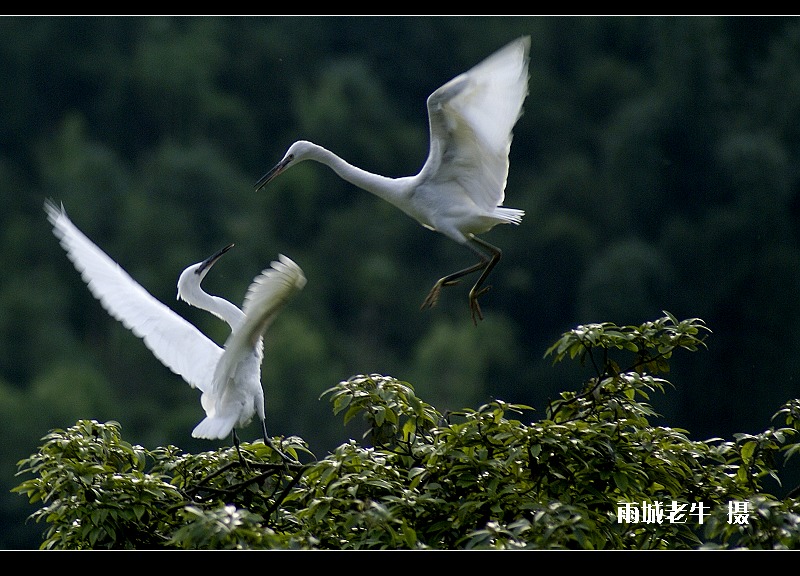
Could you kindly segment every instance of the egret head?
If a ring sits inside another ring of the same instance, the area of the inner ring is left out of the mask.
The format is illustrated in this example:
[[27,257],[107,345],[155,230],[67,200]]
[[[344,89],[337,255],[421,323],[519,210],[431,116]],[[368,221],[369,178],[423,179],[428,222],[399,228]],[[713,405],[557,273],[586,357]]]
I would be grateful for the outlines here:
[[215,253],[201,262],[192,265],[185,269],[181,274],[178,281],[178,286],[177,299],[187,301],[192,300],[190,295],[197,292],[203,279],[211,268],[221,256],[234,246],[234,244],[230,244]]
[[259,190],[292,165],[296,164],[312,156],[315,150],[319,149],[320,147],[310,142],[304,140],[300,140],[293,143],[289,148],[281,161],[260,178],[255,185],[256,190]]

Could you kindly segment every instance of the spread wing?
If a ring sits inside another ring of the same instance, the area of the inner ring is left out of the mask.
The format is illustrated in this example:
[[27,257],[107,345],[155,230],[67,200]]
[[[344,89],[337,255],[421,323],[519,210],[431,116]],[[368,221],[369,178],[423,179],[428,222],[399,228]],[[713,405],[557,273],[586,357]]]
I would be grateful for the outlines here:
[[209,391],[209,396],[220,396],[225,392],[220,388],[232,382],[234,373],[239,362],[255,351],[261,358],[261,339],[264,333],[280,311],[291,298],[295,294],[305,286],[306,279],[302,270],[296,263],[280,253],[277,261],[273,261],[270,268],[265,269],[253,280],[246,293],[242,309],[245,315],[243,323],[228,338],[214,376],[212,387]]
[[433,181],[457,179],[477,205],[487,210],[492,210],[503,203],[509,164],[509,155],[513,128],[522,113],[522,105],[528,93],[528,69],[530,37],[524,36],[512,42],[466,72],[456,77],[433,92],[427,100],[430,128],[430,155],[426,163],[435,173]]
[[94,296],[108,313],[141,339],[150,350],[162,363],[192,386],[204,391],[209,388],[215,367],[222,354],[222,349],[190,323],[155,298],[133,279],[113,260],[82,233],[69,219],[62,205],[60,209],[49,199],[44,205],[55,235]]

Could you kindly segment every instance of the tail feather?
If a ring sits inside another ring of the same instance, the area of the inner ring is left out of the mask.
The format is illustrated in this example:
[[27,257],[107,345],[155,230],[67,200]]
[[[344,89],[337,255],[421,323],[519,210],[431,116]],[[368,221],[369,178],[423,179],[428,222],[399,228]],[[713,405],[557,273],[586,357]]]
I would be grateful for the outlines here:
[[518,209],[501,207],[497,207],[495,210],[495,215],[500,217],[504,222],[518,225],[520,224],[525,213],[523,210]]
[[214,417],[207,417],[198,424],[192,432],[192,437],[208,439],[224,439],[231,435],[235,425],[235,417],[226,418]]

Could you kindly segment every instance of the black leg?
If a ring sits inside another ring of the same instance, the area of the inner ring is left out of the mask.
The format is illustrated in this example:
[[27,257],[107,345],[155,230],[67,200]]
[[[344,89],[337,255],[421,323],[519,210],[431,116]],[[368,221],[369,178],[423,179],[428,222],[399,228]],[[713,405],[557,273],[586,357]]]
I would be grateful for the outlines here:
[[[473,323],[477,326],[477,319],[483,320],[483,316],[477,299],[489,290],[492,286],[481,287],[502,255],[501,250],[495,246],[472,235],[467,245],[473,252],[479,256],[480,261],[474,265],[441,278],[435,284],[423,302],[421,308],[432,307],[437,303],[442,287],[452,286],[458,283],[462,277],[481,270],[483,271],[477,281],[470,290],[469,301]],[[489,254],[485,253],[484,248]]]
[[288,456],[275,446],[269,437],[267,432],[266,427],[265,421],[262,421],[262,427],[264,440],[265,444],[278,454],[285,462],[293,462]]
[[470,291],[469,295],[469,299],[473,322],[477,326],[476,313],[479,320],[484,319],[477,299],[491,288],[491,286],[481,287],[490,274],[492,270],[502,257],[502,253],[500,249],[490,243],[473,236],[471,240],[482,246],[491,253],[489,260],[485,262],[483,271],[479,278]]
[[243,457],[240,448],[240,442],[237,434],[235,428],[232,431],[232,439],[238,455],[240,463],[247,467],[249,467],[246,460]]

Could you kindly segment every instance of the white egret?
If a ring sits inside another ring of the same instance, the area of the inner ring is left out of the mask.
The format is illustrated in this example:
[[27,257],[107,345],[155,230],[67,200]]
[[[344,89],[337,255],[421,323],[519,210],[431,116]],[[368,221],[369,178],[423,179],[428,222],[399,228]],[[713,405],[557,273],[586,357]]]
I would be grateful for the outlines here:
[[426,227],[470,248],[481,260],[474,265],[446,276],[437,281],[422,304],[422,308],[435,306],[442,288],[456,284],[463,276],[482,271],[469,293],[469,302],[473,322],[484,318],[477,299],[491,287],[482,285],[503,254],[499,248],[477,237],[498,224],[520,224],[524,210],[502,207],[509,167],[509,155],[513,128],[522,113],[522,105],[528,93],[530,36],[524,36],[513,41],[466,72],[457,76],[433,92],[427,99],[430,145],[429,154],[420,172],[415,176],[392,178],[371,173],[350,164],[332,152],[312,142],[300,140],[291,145],[281,161],[265,174],[255,185],[257,191],[288,168],[304,160],[313,160],[328,166],[342,179],[391,203]]
[[75,226],[61,207],[48,200],[44,207],[55,235],[92,293],[108,313],[136,335],[165,366],[202,392],[201,403],[207,415],[192,431],[193,438],[222,439],[231,434],[238,452],[240,443],[235,428],[247,425],[256,414],[260,418],[265,443],[287,461],[287,456],[273,445],[266,431],[264,395],[261,380],[264,332],[287,301],[306,284],[306,279],[300,267],[282,254],[255,278],[247,290],[242,309],[222,298],[208,294],[202,290],[201,283],[210,269],[233,245],[229,245],[203,261],[190,266],[181,273],[177,286],[177,299],[216,315],[230,325],[231,333],[222,348],[187,321],[149,293]]

